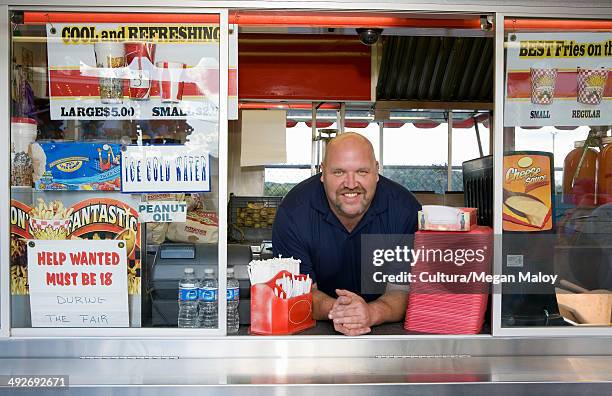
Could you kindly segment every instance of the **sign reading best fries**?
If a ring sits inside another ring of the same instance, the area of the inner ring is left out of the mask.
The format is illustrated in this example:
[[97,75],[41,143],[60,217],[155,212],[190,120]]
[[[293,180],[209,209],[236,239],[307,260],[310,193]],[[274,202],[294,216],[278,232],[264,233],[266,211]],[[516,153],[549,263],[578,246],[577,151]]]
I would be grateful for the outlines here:
[[126,241],[101,240],[84,242],[74,240],[29,240],[27,246],[31,317],[33,327],[129,327],[127,288],[127,272]]
[[581,126],[610,125],[612,121],[612,114],[609,110],[612,102],[612,79],[609,75],[612,68],[612,32],[535,33],[510,33],[507,42],[507,57],[504,126]]

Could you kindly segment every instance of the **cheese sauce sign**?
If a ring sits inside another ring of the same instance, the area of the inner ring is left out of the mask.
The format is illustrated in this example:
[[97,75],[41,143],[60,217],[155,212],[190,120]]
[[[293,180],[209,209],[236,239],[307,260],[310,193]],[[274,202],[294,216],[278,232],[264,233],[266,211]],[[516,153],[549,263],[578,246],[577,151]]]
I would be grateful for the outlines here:
[[167,24],[61,24],[47,24],[47,44],[51,119],[69,119],[90,120],[124,119],[179,119],[194,118],[213,121],[218,120],[219,96],[219,51],[220,29],[218,25],[193,24],[189,25]]
[[11,226],[11,294],[22,295],[29,293],[26,250],[28,240],[112,240],[124,242],[127,260],[127,290],[129,294],[140,294],[140,227],[137,210],[129,205],[118,200],[105,198],[94,198],[78,202],[65,208],[60,201],[45,201],[41,199],[32,207],[12,199],[10,216]]
[[533,232],[546,231],[553,229],[552,208],[553,204],[552,197],[552,189],[554,185],[552,165],[552,155],[548,153],[526,152],[509,152],[504,155],[503,207],[503,231]]

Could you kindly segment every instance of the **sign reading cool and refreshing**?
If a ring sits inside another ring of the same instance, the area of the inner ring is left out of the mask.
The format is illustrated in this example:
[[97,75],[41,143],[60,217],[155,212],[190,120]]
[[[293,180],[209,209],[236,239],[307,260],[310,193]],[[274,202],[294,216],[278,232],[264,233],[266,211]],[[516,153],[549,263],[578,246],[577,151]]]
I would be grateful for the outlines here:
[[126,241],[107,240],[87,241],[75,240],[30,240],[27,249],[31,318],[33,327],[129,327],[127,272]]
[[209,154],[203,150],[201,146],[173,145],[165,145],[163,146],[126,146],[121,158],[121,180],[122,192],[127,193],[158,192],[209,192],[211,187],[210,182],[210,167]]
[[169,24],[80,24],[47,24],[47,42],[51,119],[105,120],[110,119],[177,119],[194,118],[217,121],[219,102],[219,26],[198,24],[187,25]]
[[612,124],[612,113],[610,109],[612,102],[612,83],[609,75],[612,68],[612,32],[604,33],[510,33],[508,37],[505,113],[504,118],[505,126],[557,126],[608,125]]

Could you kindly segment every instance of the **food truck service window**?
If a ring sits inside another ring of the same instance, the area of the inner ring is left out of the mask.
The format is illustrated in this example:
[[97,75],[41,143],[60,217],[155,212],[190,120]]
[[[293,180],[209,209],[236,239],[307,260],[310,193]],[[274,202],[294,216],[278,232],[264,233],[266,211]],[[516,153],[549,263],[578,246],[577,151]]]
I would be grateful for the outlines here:
[[575,21],[575,26],[584,28],[567,31],[545,30],[557,21],[544,21],[537,29],[523,25],[526,20],[506,19],[505,43],[505,79],[503,173],[501,190],[503,214],[502,224],[503,236],[501,330],[520,328],[557,334],[579,334],[583,332],[606,332],[611,323],[612,291],[612,138],[610,128],[612,121],[612,30],[597,28],[599,21]]
[[[493,153],[490,149],[493,100],[493,30],[471,14],[454,19],[396,18],[394,34],[376,33],[367,40],[352,30],[325,33],[307,24],[303,32],[229,27],[227,11],[210,14],[111,14],[14,11],[11,15],[11,262],[11,327],[14,335],[120,336],[127,334],[188,336],[241,335],[378,335],[411,336],[424,334],[488,336],[491,332],[490,282],[493,257]],[[359,323],[342,311],[354,303],[372,313]],[[303,158],[292,157],[285,145],[296,132]],[[362,162],[353,170],[342,155],[357,149],[365,149],[354,156]],[[288,169],[295,174],[290,180],[272,176]],[[238,102],[237,61],[240,65],[240,98]],[[308,198],[304,211],[293,210]]]
[[226,322],[217,320],[225,305],[225,274],[224,247],[225,185],[225,149],[227,80],[227,24],[220,22],[226,13],[190,14],[120,14],[16,12],[11,12],[11,133],[10,258],[10,325],[15,334],[88,335],[152,334],[170,327],[183,334],[224,334]]

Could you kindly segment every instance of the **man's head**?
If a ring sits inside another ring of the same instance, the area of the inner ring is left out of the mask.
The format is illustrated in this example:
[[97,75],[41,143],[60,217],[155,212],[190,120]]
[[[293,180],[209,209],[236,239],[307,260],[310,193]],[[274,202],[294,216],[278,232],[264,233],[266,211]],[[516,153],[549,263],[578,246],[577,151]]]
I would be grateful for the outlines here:
[[340,135],[331,140],[327,145],[324,159],[322,163],[322,173],[321,178],[330,207],[345,227],[350,230],[358,223],[370,206],[374,196],[378,179],[378,166],[371,143],[364,137],[358,134],[349,132]]

